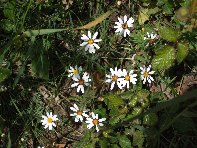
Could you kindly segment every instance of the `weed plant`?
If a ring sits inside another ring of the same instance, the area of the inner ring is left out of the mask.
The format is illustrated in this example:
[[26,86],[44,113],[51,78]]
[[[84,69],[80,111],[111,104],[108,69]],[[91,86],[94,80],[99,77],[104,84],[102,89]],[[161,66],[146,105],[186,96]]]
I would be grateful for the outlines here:
[[186,148],[197,147],[197,128],[196,124],[197,110],[197,92],[196,88],[197,80],[196,74],[197,70],[196,33],[196,10],[197,2],[193,0],[107,0],[29,0],[23,1],[9,0],[0,0],[0,147],[64,147],[91,148],[95,147],[108,148],[154,147],[163,148],[169,147]]

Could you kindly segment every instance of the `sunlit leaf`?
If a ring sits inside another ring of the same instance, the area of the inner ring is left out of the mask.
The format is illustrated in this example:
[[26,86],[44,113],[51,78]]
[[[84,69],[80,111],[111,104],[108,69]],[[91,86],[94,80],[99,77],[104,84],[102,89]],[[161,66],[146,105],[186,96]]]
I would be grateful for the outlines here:
[[184,43],[178,43],[176,56],[178,63],[181,63],[185,58],[188,54],[188,45]]
[[3,81],[11,75],[11,71],[9,69],[0,67],[0,82],[2,82]]
[[148,19],[149,21],[149,15],[147,14],[149,10],[150,9],[141,8],[139,12],[138,21],[140,25],[144,24]]
[[131,142],[126,135],[120,135],[119,138],[119,143],[121,147],[122,148],[131,148]]
[[178,30],[176,30],[173,28],[166,26],[162,27],[159,29],[159,35],[164,39],[171,42],[176,42],[179,36],[179,34]]
[[158,51],[157,55],[154,56],[152,62],[153,69],[158,70],[165,70],[171,67],[172,66],[175,59],[175,51],[174,47],[170,46],[166,46],[164,47]]
[[138,146],[138,148],[142,148],[143,146],[144,140],[144,136],[142,131],[138,130],[136,130],[133,135],[133,144],[134,146]]
[[154,126],[158,121],[158,115],[157,117],[156,113],[152,113],[145,115],[143,118],[143,124],[150,126]]

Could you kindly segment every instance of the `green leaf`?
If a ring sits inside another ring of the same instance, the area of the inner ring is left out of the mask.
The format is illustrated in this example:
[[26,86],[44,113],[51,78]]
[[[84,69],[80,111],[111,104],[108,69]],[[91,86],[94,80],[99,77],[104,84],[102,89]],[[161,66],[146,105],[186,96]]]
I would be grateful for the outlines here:
[[143,124],[150,126],[152,126],[156,125],[156,124],[158,121],[158,117],[156,113],[152,113],[145,115],[143,118]]
[[164,47],[158,51],[157,55],[153,57],[152,63],[153,69],[158,70],[165,70],[171,67],[172,66],[175,59],[175,49],[171,46],[166,46]]
[[109,123],[113,126],[119,122],[120,120],[125,118],[126,114],[124,114],[110,118]]
[[148,13],[149,9],[143,8],[141,8],[139,12],[138,19],[138,21],[140,25],[144,24],[148,19],[149,21],[149,17]]
[[178,30],[176,30],[173,28],[166,26],[162,27],[159,29],[159,35],[164,39],[171,42],[176,42],[179,36],[179,34]]
[[10,19],[14,18],[15,14],[14,16],[14,11],[15,7],[13,3],[10,2],[5,4],[3,12],[5,17],[9,19]]
[[2,82],[3,81],[11,75],[11,71],[9,69],[0,67],[0,82]]
[[133,144],[134,146],[138,146],[138,148],[142,148],[143,146],[144,140],[144,136],[142,131],[138,130],[136,130],[133,135]]
[[121,147],[122,148],[131,148],[131,141],[126,137],[128,136],[122,135],[120,136],[119,137],[119,143]]
[[47,56],[45,55],[41,55],[36,58],[34,58],[31,64],[31,68],[33,73],[43,79],[47,79],[45,80],[49,79],[49,61]]
[[185,58],[188,54],[188,45],[184,43],[178,43],[176,56],[177,58],[178,63],[181,63]]
[[117,96],[119,95],[112,94],[110,94],[104,97],[105,99],[105,103],[108,107],[110,109],[116,107],[117,107],[124,104],[124,102],[121,97]]
[[99,144],[101,148],[107,148],[109,143],[107,139],[108,138],[100,138],[99,140]]

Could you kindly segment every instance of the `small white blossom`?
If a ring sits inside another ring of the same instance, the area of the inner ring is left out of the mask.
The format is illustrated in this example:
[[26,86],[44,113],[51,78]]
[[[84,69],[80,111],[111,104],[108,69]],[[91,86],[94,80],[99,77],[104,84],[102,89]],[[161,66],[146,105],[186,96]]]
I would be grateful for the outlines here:
[[148,40],[150,42],[146,45],[149,46],[147,45],[151,45],[155,44],[154,41],[157,37],[157,34],[155,34],[147,32],[147,37],[144,37],[144,40]]
[[89,74],[86,72],[85,72],[82,77],[83,78],[76,78],[76,77],[72,79],[76,82],[72,84],[71,87],[77,87],[77,92],[78,92],[82,91],[80,92],[84,93],[84,86],[88,86],[90,81],[92,80],[89,78]]
[[46,116],[42,115],[43,120],[41,120],[42,124],[42,125],[46,125],[44,127],[45,129],[49,127],[49,130],[52,130],[53,125],[55,128],[56,126],[57,125],[53,122],[58,120],[57,115],[52,115],[52,112],[48,113],[49,112],[45,113],[48,115]]
[[151,75],[154,74],[154,71],[150,71],[151,67],[151,65],[149,65],[146,69],[145,65],[144,67],[140,67],[141,71],[141,80],[143,80],[143,84],[147,83],[146,82],[147,80],[149,84],[150,83],[155,80],[153,78]]
[[111,74],[109,75],[106,74],[106,78],[107,78],[106,82],[109,83],[111,83],[111,85],[110,89],[112,90],[113,89],[115,84],[117,84],[117,85],[121,90],[122,88],[122,84],[121,86],[122,77],[121,79],[122,73],[121,69],[117,69],[117,66],[114,71],[112,68],[110,68]]
[[118,25],[113,27],[117,29],[116,30],[115,32],[119,32],[121,35],[122,33],[125,38],[127,36],[125,35],[130,35],[130,30],[127,28],[133,27],[134,19],[132,17],[127,20],[127,16],[125,14],[124,19],[123,21],[122,19],[118,17],[118,22],[115,22],[116,25]]
[[103,123],[101,123],[107,119],[105,118],[98,119],[100,118],[98,118],[98,114],[94,114],[93,112],[91,113],[92,117],[88,118],[87,117],[85,122],[88,124],[87,127],[88,129],[92,128],[94,125],[96,127],[96,131],[99,132],[98,124],[99,126],[103,126]]
[[82,70],[82,69],[81,65],[79,68],[77,65],[73,68],[71,65],[70,68],[68,71],[69,72],[68,77],[77,78],[81,77],[79,75]]
[[89,50],[89,53],[95,53],[95,48],[99,49],[100,47],[96,44],[101,41],[103,40],[101,39],[96,39],[96,38],[98,34],[98,32],[95,32],[92,38],[91,33],[92,32],[88,31],[88,36],[87,36],[83,34],[81,38],[84,42],[81,44],[79,45],[82,46],[86,46],[85,49],[85,51]]
[[80,122],[78,121],[82,122],[83,121],[83,117],[87,117],[85,118],[90,117],[85,113],[88,111],[83,111],[79,109],[79,107],[75,104],[74,103],[74,107],[70,107],[71,110],[75,112],[74,113],[69,115],[71,116],[75,116],[75,122]]
[[136,84],[137,78],[136,79],[137,75],[138,74],[134,74],[134,70],[130,70],[129,74],[126,70],[127,69],[123,69],[122,74],[123,78],[124,77],[122,81],[121,82],[124,88],[126,85],[128,90],[129,88],[130,81],[132,84]]

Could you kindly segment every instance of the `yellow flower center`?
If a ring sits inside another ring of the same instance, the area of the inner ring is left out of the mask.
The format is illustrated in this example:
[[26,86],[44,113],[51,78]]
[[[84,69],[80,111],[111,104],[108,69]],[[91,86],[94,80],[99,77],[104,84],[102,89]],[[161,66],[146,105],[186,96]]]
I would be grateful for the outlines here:
[[118,77],[119,76],[114,75],[113,77],[112,75],[112,79],[113,81],[117,81]]
[[154,44],[154,40],[152,39],[150,39],[149,42],[150,45]]
[[93,44],[94,42],[94,40],[93,39],[89,39],[88,42],[88,44]]
[[77,111],[77,115],[82,115],[82,111]]
[[75,75],[78,74],[78,70],[74,69],[73,72]]
[[149,74],[146,70],[143,75],[145,76],[143,77],[148,77]]
[[93,119],[92,123],[95,125],[97,125],[99,123],[98,119]]
[[127,29],[128,28],[128,24],[127,23],[123,23],[125,24],[122,24],[122,27],[123,29]]
[[53,119],[49,117],[47,120],[48,123],[52,123]]
[[79,85],[84,85],[84,80],[82,79],[79,80]]
[[126,75],[125,78],[126,81],[129,81],[130,80],[130,76],[128,75]]

